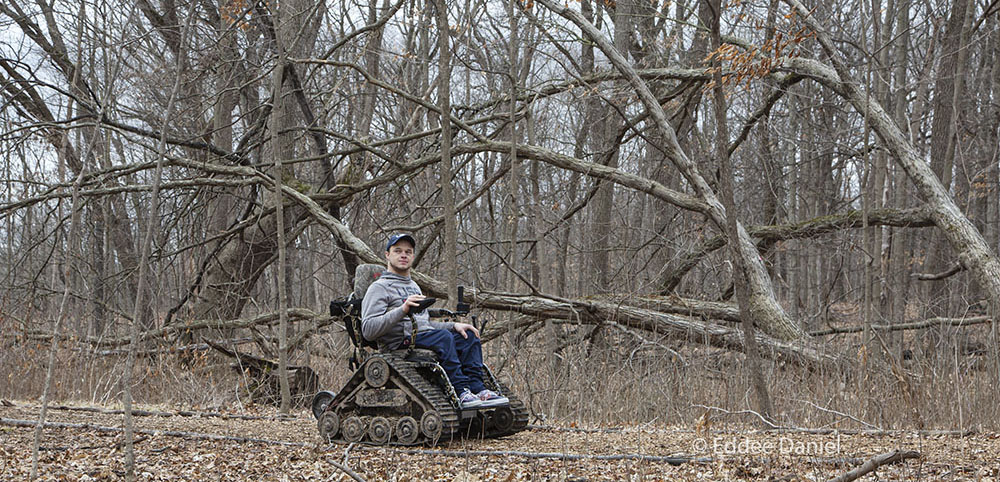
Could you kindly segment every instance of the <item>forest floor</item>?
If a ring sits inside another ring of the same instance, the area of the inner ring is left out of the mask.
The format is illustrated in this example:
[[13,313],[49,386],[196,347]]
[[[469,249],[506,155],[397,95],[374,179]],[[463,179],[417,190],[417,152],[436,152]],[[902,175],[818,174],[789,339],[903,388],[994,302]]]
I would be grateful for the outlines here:
[[[817,434],[748,430],[723,430],[640,426],[585,429],[565,426],[531,426],[523,432],[497,440],[462,440],[435,447],[397,448],[319,444],[315,422],[306,411],[295,412],[293,418],[279,419],[272,408],[251,414],[259,419],[247,419],[247,414],[194,413],[141,407],[154,413],[135,417],[138,480],[352,480],[336,464],[342,464],[367,481],[491,481],[549,480],[558,481],[638,480],[824,480],[850,471],[874,456],[897,449],[920,452],[920,457],[881,467],[877,472],[878,480],[1000,480],[1000,433],[898,432]],[[55,404],[48,412],[47,421],[65,425],[46,428],[42,435],[39,468],[42,480],[118,480],[123,478],[122,415]],[[0,406],[0,480],[25,480],[30,472],[33,427],[17,422],[38,420],[38,403],[4,401]],[[876,480],[871,474],[862,480]]]

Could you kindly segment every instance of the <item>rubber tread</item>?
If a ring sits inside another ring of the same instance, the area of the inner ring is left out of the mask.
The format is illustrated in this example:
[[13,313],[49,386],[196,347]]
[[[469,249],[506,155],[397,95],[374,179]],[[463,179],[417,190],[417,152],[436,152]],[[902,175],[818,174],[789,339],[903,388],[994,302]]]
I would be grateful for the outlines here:
[[[458,412],[441,390],[433,385],[416,370],[417,364],[403,360],[394,356],[387,356],[386,360],[394,373],[399,375],[413,390],[422,395],[425,399],[439,414],[442,420],[442,430],[440,440],[450,439],[458,431],[460,416]],[[421,435],[416,443],[422,443],[421,439],[425,437]],[[434,442],[428,440],[422,442]]]
[[[442,432],[438,440],[430,440],[420,434],[415,442],[408,444],[402,444],[392,438],[387,445],[432,445],[437,442],[450,440],[459,432],[460,424],[460,414],[442,390],[435,386],[418,372],[417,368],[423,366],[420,362],[409,362],[393,354],[378,355],[385,360],[390,368],[389,381],[397,385],[403,385],[423,398],[422,402],[438,412],[442,420]],[[362,366],[348,381],[328,406],[328,410],[336,410],[349,401],[348,397],[365,381],[365,371]],[[352,410],[347,410],[340,414],[343,421],[346,417],[356,413]],[[343,437],[338,436],[332,440],[337,442],[348,443]],[[399,419],[393,418],[390,422],[394,423]],[[367,441],[363,443],[379,445]]]

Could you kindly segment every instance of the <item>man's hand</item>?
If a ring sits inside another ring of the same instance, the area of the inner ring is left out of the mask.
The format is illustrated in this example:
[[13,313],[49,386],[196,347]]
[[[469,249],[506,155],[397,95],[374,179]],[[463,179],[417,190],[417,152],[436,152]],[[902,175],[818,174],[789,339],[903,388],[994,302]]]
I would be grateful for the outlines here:
[[458,333],[462,335],[466,340],[468,337],[468,332],[473,333],[478,338],[480,334],[477,328],[470,324],[456,322],[453,329]]
[[419,302],[425,299],[426,297],[422,295],[409,295],[404,302],[401,308],[404,314],[409,314],[410,308],[414,308],[418,306]]

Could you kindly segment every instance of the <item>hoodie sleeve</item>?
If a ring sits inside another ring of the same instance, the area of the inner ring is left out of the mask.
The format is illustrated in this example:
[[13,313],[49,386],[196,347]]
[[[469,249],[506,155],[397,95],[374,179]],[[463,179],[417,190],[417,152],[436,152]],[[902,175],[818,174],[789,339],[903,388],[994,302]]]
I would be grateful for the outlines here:
[[433,320],[429,320],[430,326],[436,329],[453,330],[455,323],[453,322],[444,322]]
[[375,282],[370,285],[362,301],[362,333],[365,339],[374,341],[385,334],[405,316],[401,306],[389,310],[389,303],[392,298],[382,283]]

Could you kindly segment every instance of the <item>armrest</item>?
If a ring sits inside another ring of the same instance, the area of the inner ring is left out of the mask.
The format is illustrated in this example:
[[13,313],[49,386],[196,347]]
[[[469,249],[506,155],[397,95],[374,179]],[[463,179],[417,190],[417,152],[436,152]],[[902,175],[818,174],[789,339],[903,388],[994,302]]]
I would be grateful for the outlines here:
[[419,302],[418,305],[410,310],[410,314],[416,314],[420,313],[425,310],[436,302],[436,298],[426,298]]

